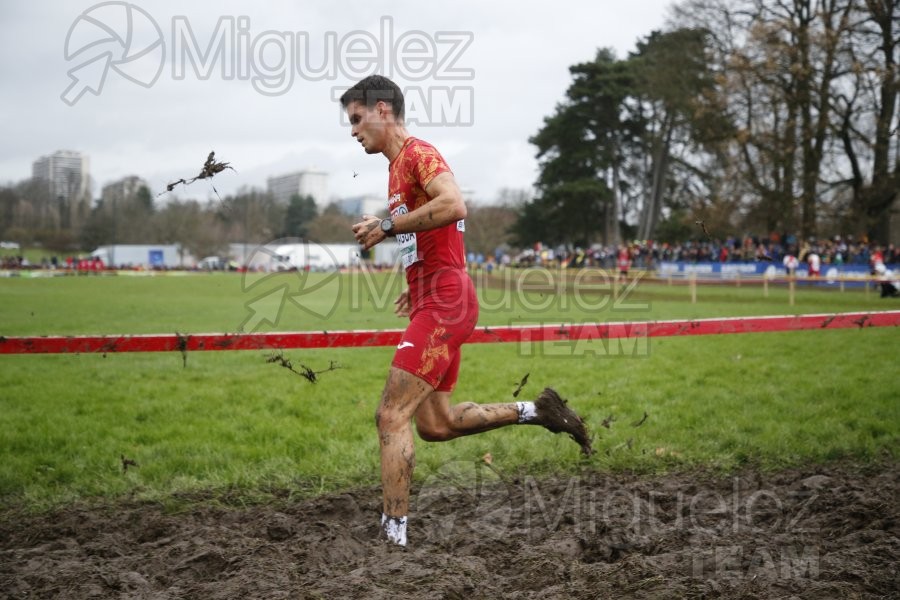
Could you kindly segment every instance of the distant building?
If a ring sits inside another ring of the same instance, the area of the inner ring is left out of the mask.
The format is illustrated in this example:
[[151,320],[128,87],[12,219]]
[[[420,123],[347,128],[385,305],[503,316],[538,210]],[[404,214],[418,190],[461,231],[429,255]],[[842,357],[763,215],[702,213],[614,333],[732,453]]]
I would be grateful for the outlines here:
[[137,176],[129,176],[103,186],[102,191],[101,198],[104,204],[121,203],[133,198],[141,187],[149,187],[146,181]]
[[267,188],[269,192],[278,203],[287,204],[294,195],[311,196],[321,209],[328,203],[328,172],[306,170],[273,177],[269,177],[267,181]]
[[89,160],[87,156],[74,151],[57,151],[56,153],[38,158],[32,165],[32,181],[44,183],[47,194],[46,198],[37,197],[33,200],[41,205],[35,207],[39,212],[47,216],[50,220],[45,220],[43,226],[66,229],[79,227],[89,211],[91,199],[91,184],[89,172]]
[[379,216],[386,215],[388,204],[386,197],[370,194],[366,195],[356,196],[339,200],[337,203],[343,213],[352,216],[358,217],[365,214]]
[[47,156],[43,156],[34,161],[32,167],[32,175],[33,179],[45,181],[49,184],[50,198],[63,198],[70,204],[90,197],[89,157],[78,152],[61,150]]

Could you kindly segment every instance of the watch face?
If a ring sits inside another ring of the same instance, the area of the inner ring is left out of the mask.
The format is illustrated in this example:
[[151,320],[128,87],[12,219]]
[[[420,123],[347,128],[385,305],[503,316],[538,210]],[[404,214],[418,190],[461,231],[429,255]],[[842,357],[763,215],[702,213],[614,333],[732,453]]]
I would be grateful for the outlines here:
[[393,226],[393,221],[389,218],[388,218],[381,221],[381,228],[384,232],[388,232],[392,230]]

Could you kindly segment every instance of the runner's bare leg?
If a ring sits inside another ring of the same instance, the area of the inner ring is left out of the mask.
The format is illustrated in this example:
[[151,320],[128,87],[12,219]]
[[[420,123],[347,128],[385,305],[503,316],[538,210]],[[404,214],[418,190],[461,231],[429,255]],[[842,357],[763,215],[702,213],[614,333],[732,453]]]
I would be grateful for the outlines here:
[[383,493],[383,512],[387,517],[402,518],[408,514],[410,484],[415,464],[414,438],[411,424],[411,420],[418,407],[434,389],[423,380],[401,369],[391,367],[379,407],[376,413],[376,424],[378,429],[381,454],[381,466]]
[[408,514],[410,484],[415,464],[415,451],[411,420],[414,415],[419,436],[426,441],[444,441],[517,423],[521,420],[517,403],[479,405],[471,402],[450,406],[451,392],[435,392],[426,382],[401,369],[392,366],[376,417],[380,440],[384,514],[390,517],[402,517]]
[[406,546],[406,521],[408,513],[411,482],[415,465],[415,447],[411,421],[414,417],[420,437],[427,441],[445,441],[518,423],[542,425],[552,431],[570,433],[588,456],[591,452],[590,439],[581,419],[565,406],[565,402],[553,390],[545,389],[535,402],[519,402],[481,405],[469,402],[451,406],[451,392],[437,392],[427,382],[399,368],[391,367],[376,417],[380,443],[383,496],[382,529],[390,541]]
[[420,404],[415,414],[416,429],[423,440],[432,442],[445,441],[468,435],[475,434],[520,422],[520,409],[516,403],[482,404],[466,402],[451,406],[451,392],[434,391]]
[[545,388],[534,401],[519,401],[510,403],[480,404],[469,402],[451,405],[451,393],[434,391],[420,404],[415,414],[416,427],[421,438],[433,442],[445,441],[514,424],[540,425],[554,433],[567,433],[581,448],[583,455],[590,456],[593,452],[590,434],[584,422],[552,388]]

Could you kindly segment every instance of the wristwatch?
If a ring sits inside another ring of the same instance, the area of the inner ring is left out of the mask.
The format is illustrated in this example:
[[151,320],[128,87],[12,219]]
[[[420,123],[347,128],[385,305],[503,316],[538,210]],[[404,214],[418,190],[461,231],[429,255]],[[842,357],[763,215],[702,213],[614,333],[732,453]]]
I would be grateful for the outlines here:
[[394,235],[393,231],[394,225],[392,218],[388,217],[380,221],[381,230],[385,233],[386,236],[390,237]]

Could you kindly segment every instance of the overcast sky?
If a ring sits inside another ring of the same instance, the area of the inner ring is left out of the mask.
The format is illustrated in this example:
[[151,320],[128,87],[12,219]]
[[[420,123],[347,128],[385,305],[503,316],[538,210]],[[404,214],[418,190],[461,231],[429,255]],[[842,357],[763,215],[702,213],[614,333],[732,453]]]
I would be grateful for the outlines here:
[[[328,171],[330,196],[386,193],[387,163],[381,155],[369,156],[353,141],[334,96],[380,64],[406,90],[411,134],[434,143],[448,160],[461,186],[483,202],[491,201],[501,188],[531,188],[537,173],[534,147],[527,142],[561,99],[570,81],[568,66],[592,59],[599,47],[611,47],[622,58],[635,48],[636,41],[664,25],[670,0],[459,1],[450,3],[398,0],[390,2],[270,1],[117,2],[0,0],[0,57],[3,83],[0,87],[0,183],[30,178],[32,160],[63,148],[88,154],[96,198],[103,184],[133,174],[146,178],[156,193],[173,179],[195,175],[210,149],[238,170],[216,176],[215,185],[222,195],[244,186],[265,187],[266,177],[307,168]],[[178,192],[178,197],[209,198],[213,193],[204,181]]]

